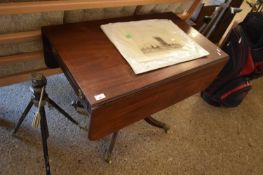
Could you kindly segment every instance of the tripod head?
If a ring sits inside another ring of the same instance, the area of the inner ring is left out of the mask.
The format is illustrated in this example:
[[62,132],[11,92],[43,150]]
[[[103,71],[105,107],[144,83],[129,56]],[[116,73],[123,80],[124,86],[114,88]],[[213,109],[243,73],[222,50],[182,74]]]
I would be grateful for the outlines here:
[[32,76],[32,87],[35,88],[41,88],[45,86],[46,86],[47,82],[46,77],[43,75],[39,73],[33,73]]
[[39,73],[33,73],[32,76],[32,87],[31,85],[30,89],[33,94],[35,98],[39,99],[40,97],[42,88],[44,88],[46,86],[47,82],[47,80],[45,76]]

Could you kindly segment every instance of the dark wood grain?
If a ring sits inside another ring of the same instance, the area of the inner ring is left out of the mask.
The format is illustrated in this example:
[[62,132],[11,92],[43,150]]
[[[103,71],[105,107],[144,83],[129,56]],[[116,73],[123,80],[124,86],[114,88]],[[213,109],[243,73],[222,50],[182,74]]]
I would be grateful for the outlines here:
[[110,132],[114,132],[132,123],[140,120],[152,114],[168,107],[202,90],[208,86],[208,85],[214,78],[221,69],[225,63],[225,61],[221,61],[202,70],[198,70],[180,78],[168,80],[161,83],[155,86],[143,89],[136,93],[129,95],[126,97],[119,100],[114,101],[101,106],[93,111],[93,117],[91,118],[91,122],[89,134],[89,139],[95,140],[100,138],[106,135]]
[[[44,35],[49,41],[56,52],[57,58],[60,65],[77,93],[82,92],[85,101],[92,114],[90,126],[89,138],[93,140],[98,139],[122,128],[149,115],[167,107],[205,88],[215,77],[227,60],[227,55],[221,51],[218,55],[218,48],[195,30],[187,25],[172,13],[148,15],[132,17],[119,18],[97,21],[46,27],[42,29]],[[123,21],[140,20],[143,19],[170,19],[211,54],[207,57],[171,66],[142,74],[136,75],[114,46],[100,29],[100,25],[112,22]],[[106,94],[106,98],[99,101],[95,100],[94,96],[102,93]]]

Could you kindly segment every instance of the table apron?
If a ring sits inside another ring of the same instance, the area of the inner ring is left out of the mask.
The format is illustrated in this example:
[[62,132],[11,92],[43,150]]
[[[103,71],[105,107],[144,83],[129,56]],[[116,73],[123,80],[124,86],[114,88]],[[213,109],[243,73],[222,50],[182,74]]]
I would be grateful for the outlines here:
[[183,76],[177,79],[172,79],[168,81],[165,81],[157,86],[148,87],[140,91],[118,99],[109,103],[103,105],[93,110],[91,117],[89,133],[89,139],[96,140],[101,138],[113,132],[115,132],[125,127],[150,115],[166,108],[194,94],[199,92],[207,87],[215,78],[219,72],[225,64],[227,59],[222,59],[221,61],[217,62]]

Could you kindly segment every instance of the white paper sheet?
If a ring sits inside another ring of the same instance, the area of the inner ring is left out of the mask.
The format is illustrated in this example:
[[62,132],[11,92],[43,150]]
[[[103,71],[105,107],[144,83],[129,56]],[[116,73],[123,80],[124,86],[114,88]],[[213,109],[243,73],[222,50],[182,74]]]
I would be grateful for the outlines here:
[[136,74],[137,74],[168,66],[202,57],[210,54],[195,42],[176,25],[170,20],[160,19],[154,19],[152,20],[146,20],[126,22],[112,23],[101,25],[102,29],[107,36],[130,65]]

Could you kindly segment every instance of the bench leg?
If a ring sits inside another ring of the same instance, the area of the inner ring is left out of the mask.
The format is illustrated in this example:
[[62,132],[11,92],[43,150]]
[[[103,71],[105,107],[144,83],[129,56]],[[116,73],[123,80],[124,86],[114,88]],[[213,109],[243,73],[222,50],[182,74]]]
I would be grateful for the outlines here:
[[168,125],[162,122],[157,120],[150,116],[143,119],[149,124],[155,127],[157,127],[163,129],[164,129],[165,133],[169,133],[168,132],[170,128]]
[[106,149],[105,157],[106,158],[104,158],[107,163],[111,164],[112,162],[111,158],[112,152],[114,148],[116,141],[118,133],[119,132],[116,132],[112,134],[112,136],[110,144],[107,150]]

